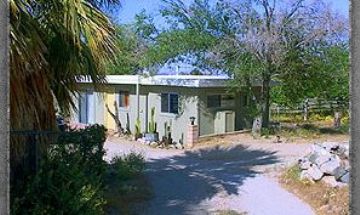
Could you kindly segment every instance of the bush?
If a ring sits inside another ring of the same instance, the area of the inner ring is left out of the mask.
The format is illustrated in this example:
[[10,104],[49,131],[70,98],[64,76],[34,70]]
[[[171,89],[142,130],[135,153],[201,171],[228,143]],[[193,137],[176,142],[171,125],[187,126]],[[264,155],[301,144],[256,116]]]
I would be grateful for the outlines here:
[[261,128],[261,136],[265,136],[267,139],[269,136],[270,135],[274,135],[276,133],[274,128],[272,127],[268,128]]
[[27,180],[12,187],[11,214],[67,214],[104,214],[103,207],[105,203],[103,195],[104,185],[103,181],[106,168],[106,164],[103,160],[104,151],[103,147],[106,137],[105,135],[106,131],[105,126],[95,125],[79,131],[72,131],[60,136],[57,143],[48,150],[48,154],[44,155],[40,169],[35,175],[29,176]]
[[145,160],[142,154],[131,152],[131,153],[123,157],[117,156],[112,159],[110,163],[114,174],[120,180],[126,180],[131,178],[140,173],[144,170],[145,166]]

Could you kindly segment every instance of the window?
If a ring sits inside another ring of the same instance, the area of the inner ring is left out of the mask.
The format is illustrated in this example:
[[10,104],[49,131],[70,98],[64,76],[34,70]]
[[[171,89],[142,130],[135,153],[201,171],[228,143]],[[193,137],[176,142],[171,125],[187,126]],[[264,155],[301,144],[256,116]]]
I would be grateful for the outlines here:
[[210,108],[228,107],[234,107],[235,105],[235,100],[234,96],[228,95],[211,95],[207,96],[207,107]]
[[129,92],[127,91],[120,91],[119,94],[119,107],[128,107],[129,105]]
[[221,96],[219,95],[209,95],[211,96],[207,96],[207,107],[209,108],[213,108],[220,107],[221,105]]
[[94,95],[92,91],[86,91],[84,92],[80,92],[79,97],[79,122],[85,124],[94,123],[94,99]]
[[222,95],[221,98],[221,107],[234,107],[235,105],[235,97],[231,95]]
[[178,114],[178,94],[172,93],[162,93],[161,96],[161,112],[166,113],[171,113]]

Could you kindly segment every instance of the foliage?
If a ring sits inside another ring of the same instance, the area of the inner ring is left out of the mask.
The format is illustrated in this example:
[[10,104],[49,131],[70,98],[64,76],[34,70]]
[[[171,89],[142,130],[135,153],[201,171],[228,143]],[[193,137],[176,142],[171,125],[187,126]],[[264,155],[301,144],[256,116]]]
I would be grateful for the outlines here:
[[83,130],[70,132],[60,136],[58,142],[49,150],[48,154],[44,155],[41,167],[37,174],[31,176],[25,181],[12,187],[12,197],[11,214],[62,214],[104,214],[103,209],[105,202],[103,195],[104,187],[103,180],[106,168],[106,164],[102,159],[105,152],[103,146],[106,136],[104,126],[94,125]]
[[269,135],[273,135],[275,134],[275,130],[272,128],[262,128],[261,131],[261,136],[265,136],[265,138],[269,138]]
[[349,51],[347,46],[338,45],[326,47],[319,51],[320,56],[302,56],[303,60],[297,63],[293,63],[283,67],[283,71],[281,79],[281,85],[274,87],[271,95],[273,102],[281,105],[294,106],[302,102],[307,98],[316,98],[331,101],[337,101],[342,105],[346,107],[348,106],[347,102],[349,99],[349,86],[348,82],[349,76]]
[[286,171],[283,175],[284,179],[298,181],[300,181],[300,177],[301,171],[300,167],[298,165],[294,165],[292,166],[288,169]]
[[136,153],[132,152],[122,157],[118,157],[120,156],[115,157],[111,160],[110,164],[116,177],[120,180],[127,180],[134,177],[135,176],[143,171],[145,167],[145,160],[143,155],[138,153]]
[[141,122],[139,118],[137,118],[135,124],[135,138],[137,138],[141,136]]
[[157,123],[155,121],[155,107],[152,107],[151,110],[151,112],[149,126],[149,132],[154,134],[155,133],[157,132]]
[[298,66],[308,64],[305,60],[318,56],[320,48],[344,43],[347,38],[346,21],[342,19],[335,13],[322,1],[316,1],[306,5],[304,0],[297,0],[290,3],[286,1],[279,1],[275,5],[275,0],[230,2],[226,1],[218,1],[211,3],[207,0],[196,0],[188,5],[179,0],[172,1],[164,0],[165,6],[161,12],[170,27],[157,35],[153,53],[163,59],[156,62],[165,62],[186,55],[195,56],[195,65],[201,67],[230,74],[236,81],[233,89],[251,86],[259,81],[263,87],[261,96],[256,99],[263,117],[263,125],[267,128],[268,122],[271,86],[271,80],[280,80],[285,77],[282,73],[295,64]]
[[107,74],[113,75],[132,74],[137,74],[143,71],[143,67],[141,63],[144,60],[141,60],[144,56],[145,51],[147,50],[146,46],[147,46],[146,42],[140,38],[133,26],[127,25],[118,25],[116,28],[116,46],[119,51],[115,55],[115,60],[107,63]]
[[77,89],[76,83],[81,75],[86,75],[95,83],[100,83],[104,81],[104,66],[105,60],[111,59],[115,50],[114,41],[114,33],[111,23],[99,8],[105,7],[109,4],[118,3],[118,0],[50,1],[33,0],[10,0],[10,32],[11,42],[10,62],[11,107],[11,129],[55,129],[55,106],[57,105],[62,113],[68,114],[72,103],[72,95]]

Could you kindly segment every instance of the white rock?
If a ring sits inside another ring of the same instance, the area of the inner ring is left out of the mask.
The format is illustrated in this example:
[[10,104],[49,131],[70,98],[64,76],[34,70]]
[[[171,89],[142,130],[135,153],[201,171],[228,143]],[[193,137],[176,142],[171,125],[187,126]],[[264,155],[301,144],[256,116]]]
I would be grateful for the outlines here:
[[336,187],[340,187],[342,183],[337,181],[336,180],[334,176],[325,176],[322,178],[322,182],[323,181],[330,186],[334,188]]
[[339,147],[339,143],[337,142],[323,142],[321,145],[323,148],[329,152],[333,149],[337,148]]
[[149,145],[152,147],[157,147],[158,145],[158,143],[156,142],[151,142]]
[[336,180],[340,180],[340,178],[348,172],[345,168],[344,166],[339,166],[341,167],[338,167],[335,171],[334,175],[336,179]]
[[340,177],[339,181],[343,182],[344,183],[349,183],[350,179],[350,173],[348,170],[344,175]]
[[319,166],[321,171],[326,174],[333,175],[335,174],[336,169],[340,167],[340,161],[334,157],[331,158],[331,159],[326,162],[323,163]]
[[307,170],[303,170],[300,174],[300,180],[308,180],[313,181],[313,179],[310,174],[309,174]]
[[319,166],[323,165],[324,163],[329,162],[332,158],[333,156],[329,153],[325,153],[327,154],[321,154],[316,158],[314,163]]
[[307,171],[307,172],[313,180],[317,181],[321,179],[324,174],[323,173],[319,168],[318,166],[314,165],[312,165]]
[[310,168],[312,163],[306,158],[301,158],[303,159],[299,159],[298,164],[300,168],[300,169],[305,170],[309,169]]

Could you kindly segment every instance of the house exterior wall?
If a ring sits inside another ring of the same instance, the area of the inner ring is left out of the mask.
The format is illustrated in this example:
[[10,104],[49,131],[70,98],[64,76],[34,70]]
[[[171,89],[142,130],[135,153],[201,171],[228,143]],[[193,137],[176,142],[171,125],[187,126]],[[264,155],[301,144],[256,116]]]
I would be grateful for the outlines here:
[[[201,136],[215,133],[215,118],[218,111],[235,111],[235,131],[250,128],[252,124],[252,119],[247,113],[248,105],[249,101],[244,101],[251,99],[246,97],[244,93],[237,93],[234,97],[234,101],[233,105],[227,105],[220,107],[213,108],[209,108],[207,102],[207,97],[213,95],[228,95],[226,87],[219,87],[215,88],[204,88],[198,89],[199,99],[199,135]],[[261,87],[253,87],[254,95],[259,96],[261,91]]]
[[[251,126],[251,119],[246,119],[246,114],[244,113],[245,97],[241,94],[235,95],[233,105],[215,108],[207,108],[207,96],[212,95],[226,95],[226,87],[202,88],[172,86],[156,86],[140,85],[140,92],[139,101],[140,105],[139,114],[141,125],[141,132],[147,131],[148,123],[150,120],[151,108],[155,106],[155,120],[157,124],[157,129],[160,139],[165,133],[165,121],[169,125],[171,125],[171,129],[173,141],[179,142],[181,140],[186,142],[187,134],[187,127],[190,122],[190,117],[196,117],[195,124],[199,125],[199,136],[214,134],[214,122],[217,111],[228,110],[235,112],[235,130],[240,130]],[[116,129],[114,120],[108,112],[105,105],[107,104],[110,110],[115,114],[114,100],[119,106],[119,91],[129,91],[129,105],[127,108],[119,107],[119,115],[123,128],[128,127],[133,134],[135,130],[135,124],[137,117],[137,104],[136,85],[125,84],[111,85],[109,84],[94,92],[94,109],[95,123],[103,124],[109,129]],[[179,114],[161,113],[161,93],[177,93],[179,96]],[[80,88],[82,91],[92,89],[90,84],[81,84]],[[79,117],[78,112],[74,111],[73,114],[75,120],[78,121]],[[78,103],[79,99],[75,99],[78,108]]]
[[199,126],[200,136],[207,135],[215,133],[215,118],[218,111],[235,111],[235,130],[239,130],[243,129],[243,125],[241,119],[242,110],[240,101],[241,97],[238,95],[234,96],[234,103],[231,105],[227,105],[220,107],[208,107],[207,100],[208,96],[215,95],[228,95],[225,88],[204,88],[198,90],[200,91],[199,96],[200,121]]
[[[180,141],[186,142],[187,134],[187,127],[190,122],[190,117],[194,116],[198,120],[198,101],[197,90],[193,88],[168,86],[149,86],[145,89],[147,89],[148,97],[148,118],[150,121],[151,114],[150,112],[152,107],[155,107],[155,120],[157,123],[157,129],[159,133],[160,139],[165,133],[165,121],[169,125],[171,125],[171,130],[173,141],[179,142]],[[179,114],[167,113],[161,113],[161,93],[177,93],[179,96]]]

